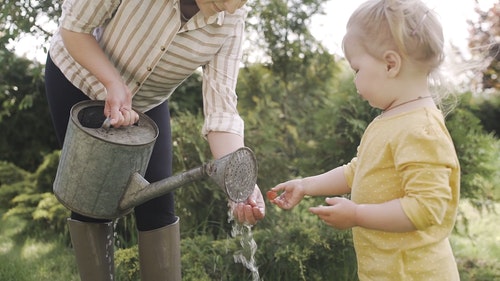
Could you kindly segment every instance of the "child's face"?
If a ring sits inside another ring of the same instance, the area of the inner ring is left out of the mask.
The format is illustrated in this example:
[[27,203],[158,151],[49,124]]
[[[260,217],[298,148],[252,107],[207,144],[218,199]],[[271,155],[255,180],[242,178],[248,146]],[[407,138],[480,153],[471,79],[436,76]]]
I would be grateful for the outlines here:
[[376,108],[383,109],[386,107],[387,103],[384,93],[385,93],[384,86],[387,78],[386,71],[386,64],[382,61],[369,54],[365,49],[355,34],[355,32],[348,32],[344,38],[344,46],[345,56],[355,73],[355,86],[360,96],[368,101],[371,106]]
[[248,0],[196,0],[197,5],[201,12],[205,17],[209,17],[219,12],[226,11],[230,13],[234,13],[238,9],[242,7]]

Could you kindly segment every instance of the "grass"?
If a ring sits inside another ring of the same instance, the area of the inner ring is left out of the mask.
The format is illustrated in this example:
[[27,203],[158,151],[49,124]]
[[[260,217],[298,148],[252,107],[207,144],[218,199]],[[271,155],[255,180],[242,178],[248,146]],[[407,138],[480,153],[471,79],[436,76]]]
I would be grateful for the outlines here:
[[5,281],[77,281],[79,280],[74,261],[73,255],[70,249],[59,240],[43,239],[35,239],[21,234],[27,225],[25,221],[20,220],[10,217],[11,218],[1,220],[0,227],[0,280]]
[[[33,238],[26,235],[27,231],[23,231],[27,226],[27,222],[11,217],[7,219],[2,219],[0,223],[0,280],[5,281],[78,281],[79,279],[71,249],[60,239],[51,237],[43,238]],[[455,232],[450,239],[455,253],[463,281],[481,281],[500,280],[500,222],[498,212],[500,212],[500,202],[495,205],[496,212],[492,213],[484,212],[479,212],[466,202],[463,202],[460,207],[469,222],[469,231],[467,236]],[[462,225],[458,225],[457,229],[461,229]]]

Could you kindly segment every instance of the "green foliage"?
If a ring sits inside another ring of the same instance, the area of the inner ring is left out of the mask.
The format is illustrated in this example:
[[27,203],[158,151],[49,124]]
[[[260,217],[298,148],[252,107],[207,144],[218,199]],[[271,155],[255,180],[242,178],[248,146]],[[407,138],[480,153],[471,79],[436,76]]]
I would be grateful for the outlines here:
[[0,101],[2,104],[2,108],[0,112],[0,121],[9,116],[13,115],[16,111],[25,109],[33,106],[35,97],[41,93],[43,88],[42,71],[43,67],[27,59],[18,57],[14,53],[0,49],[0,61],[5,62],[4,66],[0,70],[0,77],[2,82],[0,85]]
[[35,188],[37,192],[51,192],[53,188],[53,184],[57,169],[61,152],[60,150],[56,150],[51,153],[45,155],[42,162],[35,172],[34,171]]
[[202,77],[200,73],[196,71],[189,77],[177,88],[173,94],[173,97],[169,100],[169,104],[171,116],[175,117],[180,113],[184,113],[189,112],[195,115],[202,113],[203,106],[202,87]]
[[493,1],[491,7],[484,11],[481,10],[477,1],[475,10],[478,15],[477,21],[468,21],[470,26],[469,31],[469,46],[473,57],[472,61],[481,61],[487,64],[484,69],[479,70],[482,72],[481,83],[483,89],[493,89],[497,91],[500,90],[500,81],[499,77],[500,73],[500,45],[498,38],[500,35],[500,25],[498,19],[498,12],[500,9],[500,3]]
[[29,178],[30,173],[14,165],[14,164],[3,161],[0,161],[0,205],[4,208],[9,208],[11,205],[11,200],[18,195],[28,192],[31,188],[31,185],[24,182],[25,179]]
[[[255,258],[260,277],[266,280],[324,280],[324,276],[330,276],[336,280],[356,280],[356,267],[349,232],[338,232],[323,225],[318,221],[302,221],[299,217],[288,225],[280,224],[264,228],[254,227],[253,236],[258,247]],[[195,237],[182,239],[182,250],[183,280],[251,280],[251,272],[240,263],[235,263],[233,255],[241,250],[241,236],[213,241],[210,237],[200,235]]]
[[16,217],[22,218],[30,221],[30,228],[25,230],[32,236],[40,238],[45,237],[49,234],[59,236],[63,238],[67,236],[66,225],[66,218],[69,217],[69,211],[60,204],[52,193],[34,193],[32,194],[22,194],[17,196],[12,200],[12,204],[15,206],[7,211],[4,215],[5,218]]
[[[256,47],[265,52],[267,56],[272,62],[271,66],[275,73],[285,70],[291,75],[284,81],[293,79],[294,69],[299,69],[310,54],[315,53],[318,49],[319,43],[311,34],[308,28],[312,16],[321,12],[324,0],[291,1],[275,0],[268,0],[249,3],[250,8],[249,25],[249,30],[261,36],[252,40]],[[305,65],[310,65],[307,61]]]
[[472,97],[468,96],[470,108],[474,115],[480,119],[483,126],[486,131],[495,134],[496,138],[500,136],[500,122],[497,121],[500,120],[500,91],[497,91],[497,95],[492,95],[488,98],[484,98],[478,97],[472,100]]
[[0,30],[2,30],[2,37],[0,37],[0,46],[4,46],[8,43],[21,37],[26,34],[31,33],[37,37],[41,37],[47,40],[51,33],[44,28],[43,23],[52,21],[56,21],[60,13],[61,6],[61,2],[49,0],[26,0],[22,1],[10,0],[4,0],[0,2]]
[[493,261],[472,259],[459,259],[457,262],[460,270],[459,271],[461,280],[476,281],[486,281],[497,280],[500,276],[500,269],[497,262]]
[[317,220],[311,221],[296,217],[295,221],[290,220],[288,224],[278,224],[271,228],[265,228],[262,232],[256,231],[255,236],[258,241],[259,249],[267,249],[263,251],[259,251],[256,260],[263,263],[259,271],[269,280],[324,280],[324,276],[329,276],[334,280],[356,280],[356,269],[355,256],[349,232],[336,231]]
[[115,252],[116,279],[117,280],[140,280],[140,274],[138,254],[138,249],[137,245],[129,248],[119,249]]
[[[203,234],[211,235],[215,238],[225,234],[229,227],[227,223],[227,200],[223,191],[214,183],[210,180],[204,180],[189,184],[180,188],[175,191],[176,199],[176,214],[181,217],[182,224],[188,236],[193,236]],[[178,173],[195,168],[213,159],[206,141],[201,136],[201,127],[203,123],[203,119],[200,114],[194,115],[190,113],[185,113],[179,112],[177,117],[172,118],[172,128],[174,161],[173,165],[174,173]]]
[[[500,246],[498,243],[498,211],[500,211],[500,204],[496,203],[491,212],[483,210],[479,210],[470,204],[469,200],[463,200],[460,205],[461,216],[469,221],[469,227],[467,231],[458,231],[450,239],[457,260],[458,266],[460,272],[461,280],[481,281],[498,280],[500,277],[500,265],[498,262],[500,255]],[[456,227],[461,230],[463,225],[459,224]]]
[[43,67],[25,59],[16,57],[11,53],[0,50],[0,62],[3,66],[0,70],[0,102],[1,106],[0,113],[0,132],[2,132],[0,139],[0,160],[11,162],[24,169],[32,171],[36,169],[43,159],[43,155],[57,148],[58,144],[53,129],[46,100],[43,94],[44,88],[42,74]]
[[461,197],[470,199],[473,204],[478,207],[488,207],[495,196],[495,189],[498,190],[499,178],[500,173],[498,170],[500,163],[500,141],[490,134],[486,134],[483,129],[478,118],[474,116],[471,112],[461,108],[457,108],[449,117],[447,124],[455,144],[461,167]]
[[45,156],[44,161],[35,173],[29,173],[4,162],[0,162],[0,171],[2,172],[0,176],[0,197],[2,201],[2,208],[8,209],[4,215],[4,219],[14,217],[24,219],[31,222],[30,227],[26,229],[32,236],[42,237],[47,234],[57,233],[63,237],[65,237],[67,233],[65,226],[65,220],[69,215],[69,211],[59,203],[51,191],[52,184],[59,158],[60,151],[56,151],[51,154]]

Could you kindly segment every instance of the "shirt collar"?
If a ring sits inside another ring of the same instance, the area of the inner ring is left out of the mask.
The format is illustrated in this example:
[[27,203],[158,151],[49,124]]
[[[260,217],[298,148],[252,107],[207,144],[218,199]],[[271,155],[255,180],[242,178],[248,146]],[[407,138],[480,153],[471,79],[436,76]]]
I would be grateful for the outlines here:
[[[220,13],[216,13],[208,18],[207,20],[206,18],[206,24],[213,24],[222,25],[224,21],[224,19],[225,13],[223,12],[218,12]],[[202,12],[198,12],[199,16],[202,17],[204,16],[200,13]]]

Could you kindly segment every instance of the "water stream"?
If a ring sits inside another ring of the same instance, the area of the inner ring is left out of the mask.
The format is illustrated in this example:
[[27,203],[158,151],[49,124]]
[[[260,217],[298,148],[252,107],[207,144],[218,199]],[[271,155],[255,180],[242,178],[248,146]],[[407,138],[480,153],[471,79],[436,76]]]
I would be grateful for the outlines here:
[[255,255],[257,249],[257,245],[253,237],[252,229],[252,225],[246,224],[242,224],[234,220],[233,211],[231,207],[228,213],[228,222],[231,223],[232,221],[232,227],[231,236],[234,238],[238,238],[241,246],[241,250],[236,251],[233,255],[234,261],[236,263],[240,263],[243,265],[251,272],[253,281],[260,281],[260,275],[259,277],[258,267],[256,266]]

